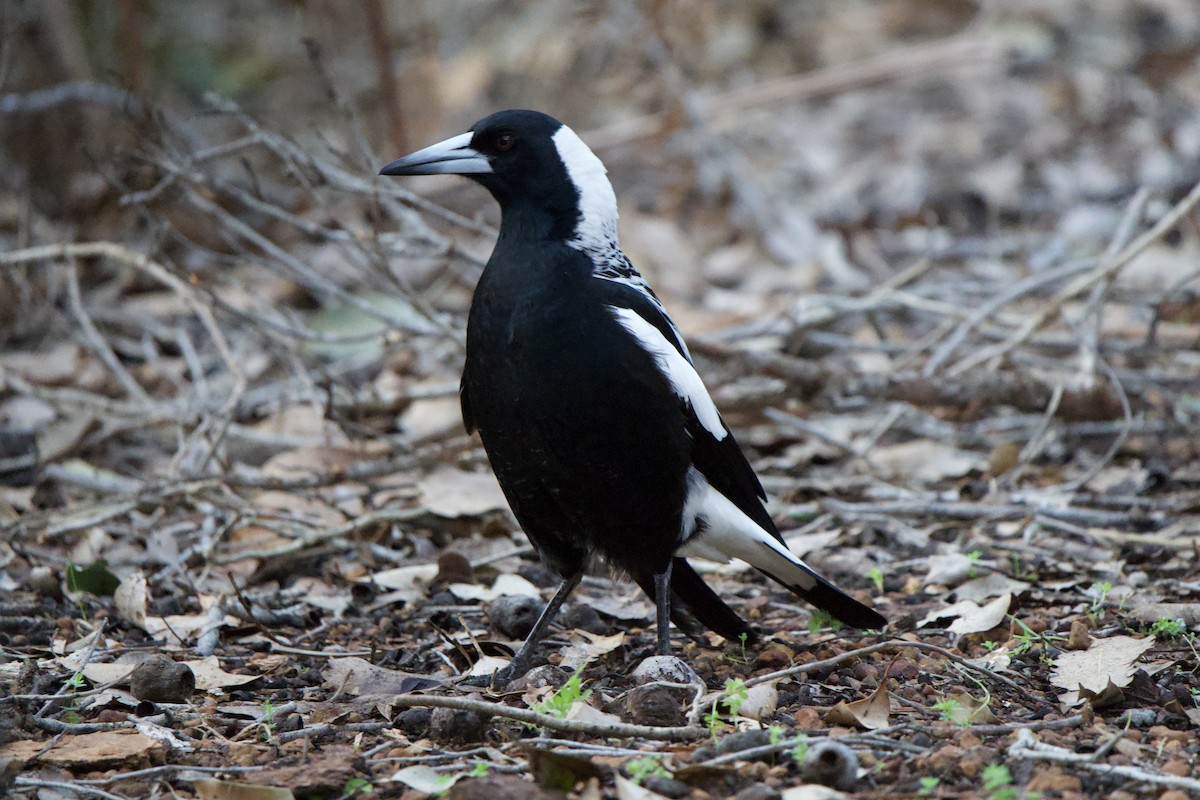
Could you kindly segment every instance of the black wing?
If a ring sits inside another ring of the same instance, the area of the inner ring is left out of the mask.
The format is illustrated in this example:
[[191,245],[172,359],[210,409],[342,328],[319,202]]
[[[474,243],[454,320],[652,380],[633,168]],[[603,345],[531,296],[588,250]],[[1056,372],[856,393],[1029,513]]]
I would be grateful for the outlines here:
[[[726,424],[721,420],[726,435],[719,439],[701,423],[694,407],[689,404],[685,410],[689,433],[693,443],[693,465],[708,481],[711,486],[726,497],[753,521],[781,542],[782,538],[764,506],[765,493],[757,476]],[[595,279],[603,285],[600,289],[603,301],[615,307],[630,309],[656,328],[691,365],[692,360],[679,332],[658,299],[640,279],[634,280],[626,276],[616,280],[599,275]]]

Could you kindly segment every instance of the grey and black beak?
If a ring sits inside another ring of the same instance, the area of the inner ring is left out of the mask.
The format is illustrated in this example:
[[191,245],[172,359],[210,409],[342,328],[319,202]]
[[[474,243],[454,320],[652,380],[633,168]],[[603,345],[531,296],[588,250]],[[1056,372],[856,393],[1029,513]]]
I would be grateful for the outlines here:
[[473,132],[466,132],[390,162],[380,172],[381,176],[449,174],[469,175],[476,174],[489,174],[493,171],[487,158],[470,146]]

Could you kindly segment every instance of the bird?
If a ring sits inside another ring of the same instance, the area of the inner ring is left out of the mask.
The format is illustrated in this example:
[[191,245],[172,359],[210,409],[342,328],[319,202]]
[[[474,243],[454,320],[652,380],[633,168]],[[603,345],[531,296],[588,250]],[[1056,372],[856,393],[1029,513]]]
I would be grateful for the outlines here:
[[388,163],[380,171],[385,176],[459,174],[485,187],[501,208],[498,239],[478,281],[468,315],[460,400],[467,432],[476,431],[513,514],[542,560],[562,581],[506,670],[511,678],[525,673],[554,616],[598,556],[630,576],[655,603],[658,655],[670,655],[670,622],[688,632],[699,623],[727,639],[748,641],[756,632],[712,590],[687,559],[696,557],[724,563],[739,558],[849,627],[878,630],[888,623],[881,614],[843,592],[790,551],[767,510],[762,485],[702,381],[682,335],[656,294],[618,246],[616,197],[603,163],[570,127],[539,111],[516,109],[491,113],[464,132]]

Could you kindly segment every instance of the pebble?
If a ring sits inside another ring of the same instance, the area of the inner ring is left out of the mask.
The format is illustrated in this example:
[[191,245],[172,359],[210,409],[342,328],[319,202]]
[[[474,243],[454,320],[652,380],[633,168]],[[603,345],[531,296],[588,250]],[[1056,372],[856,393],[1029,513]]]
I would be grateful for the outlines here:
[[501,596],[487,605],[486,612],[489,620],[496,631],[511,639],[524,639],[532,629],[542,610],[542,602],[537,598],[525,595]]
[[662,683],[649,683],[635,688],[626,694],[622,719],[628,723],[664,727],[685,725],[695,692],[689,688],[666,685]]
[[159,654],[153,656],[138,666],[130,675],[130,691],[137,699],[152,702],[182,703],[190,699],[195,690],[195,677],[189,665],[176,662],[164,655]]
[[632,676],[638,684],[645,684],[655,682],[704,685],[703,681],[695,671],[684,661],[674,656],[654,656],[644,660],[634,669]]
[[819,784],[843,791],[852,791],[855,787],[858,771],[858,759],[854,751],[842,743],[827,739],[810,747],[799,769],[802,780]]
[[472,711],[447,708],[436,708],[431,712],[429,727],[429,737],[439,743],[452,744],[468,744],[482,741],[484,734],[484,720],[480,715]]

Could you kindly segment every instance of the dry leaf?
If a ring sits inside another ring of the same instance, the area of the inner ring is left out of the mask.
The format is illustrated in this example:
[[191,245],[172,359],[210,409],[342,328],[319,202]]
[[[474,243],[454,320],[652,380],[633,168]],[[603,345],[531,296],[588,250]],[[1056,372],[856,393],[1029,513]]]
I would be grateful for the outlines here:
[[738,711],[738,716],[754,721],[762,720],[776,711],[778,704],[778,691],[774,681],[753,686],[746,690],[745,697]]
[[917,484],[929,484],[949,478],[960,478],[974,470],[981,470],[987,467],[985,460],[975,453],[962,450],[930,440],[916,440],[896,445],[876,447],[871,452],[871,460],[885,475]]
[[1155,644],[1155,637],[1136,638],[1125,636],[1114,636],[1094,641],[1087,650],[1062,652],[1055,660],[1055,668],[1049,681],[1054,685],[1067,690],[1062,699],[1063,707],[1071,707],[1090,699],[1095,707],[1100,707],[1119,701],[1122,696],[1120,689],[1129,685],[1137,669],[1136,661]]
[[115,684],[119,683],[127,679],[130,673],[140,665],[137,663],[88,663],[83,669],[81,674],[96,686]]
[[923,582],[927,585],[933,584],[940,585],[953,585],[959,583],[972,576],[974,570],[978,568],[977,561],[962,553],[956,551],[945,553],[940,553],[932,555],[927,558],[928,570]]
[[630,595],[624,597],[602,597],[596,598],[588,597],[586,603],[600,614],[621,621],[644,621],[649,619],[653,610],[651,605],[645,600],[642,594]]
[[466,516],[478,516],[493,511],[507,508],[507,502],[492,472],[469,472],[449,467],[442,467],[429,474],[419,484],[423,505],[429,513],[446,518],[454,518]]
[[145,628],[146,615],[148,600],[148,589],[145,577],[141,571],[137,570],[120,582],[114,593],[114,603],[119,616],[127,622],[139,628]]
[[1011,594],[1005,593],[982,607],[971,601],[962,601],[948,607],[931,611],[920,621],[919,626],[924,627],[937,621],[953,617],[949,630],[960,635],[983,632],[996,627],[1004,620],[1012,600]]
[[949,722],[964,726],[979,724],[991,724],[997,722],[995,715],[991,712],[987,702],[978,700],[965,691],[953,690],[946,693],[945,700],[950,701],[944,708],[944,713]]
[[202,778],[194,780],[194,787],[199,800],[294,800],[294,795],[290,789],[264,785],[226,781],[208,778]]
[[216,655],[182,662],[190,667],[195,677],[197,690],[208,691],[246,684],[258,679],[258,675],[242,675],[229,673],[221,669]]
[[837,790],[818,784],[803,784],[785,789],[782,793],[781,800],[848,800],[849,796]]
[[403,783],[411,788],[429,795],[440,796],[453,786],[457,781],[464,777],[462,773],[454,774],[439,773],[431,767],[424,765],[413,765],[400,770],[391,776],[390,781]]
[[665,796],[652,791],[631,781],[619,773],[615,774],[615,782],[618,800],[666,800]]
[[833,725],[855,726],[870,730],[887,727],[890,710],[890,697],[885,682],[881,682],[875,691],[867,697],[848,703],[840,701],[825,714],[824,722]]
[[321,673],[326,682],[338,692],[354,695],[374,694],[383,695],[403,694],[438,685],[439,681],[420,675],[388,669],[378,666],[358,657],[345,657],[331,660]]
[[970,580],[954,589],[953,594],[956,600],[979,602],[1005,594],[1016,595],[1025,591],[1030,588],[1030,584],[1010,578],[1002,573],[988,573],[987,575]]
[[491,587],[476,584],[456,583],[452,584],[448,587],[450,592],[458,598],[464,600],[476,600],[484,602],[489,602],[501,596],[517,596],[540,597],[538,588],[521,576],[510,573],[506,573],[499,576]]
[[438,575],[438,568],[436,564],[417,564],[404,566],[382,571],[374,574],[365,579],[383,588],[394,590],[393,597],[410,601],[416,600],[424,597],[429,583]]
[[571,644],[561,650],[561,660],[559,666],[576,671],[588,663],[610,652],[623,644],[625,639],[625,634],[621,632],[608,636],[598,635],[582,630],[572,632],[571,639]]
[[565,719],[590,723],[613,724],[620,724],[623,720],[617,715],[599,710],[583,701],[576,701],[565,714]]

